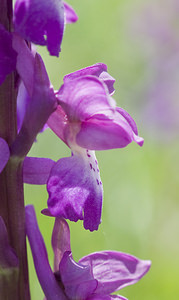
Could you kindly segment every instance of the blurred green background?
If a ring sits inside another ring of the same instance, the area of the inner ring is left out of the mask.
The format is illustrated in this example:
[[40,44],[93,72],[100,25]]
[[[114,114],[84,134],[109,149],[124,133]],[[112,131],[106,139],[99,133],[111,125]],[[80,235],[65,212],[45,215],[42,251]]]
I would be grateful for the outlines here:
[[[96,152],[99,163],[104,189],[104,200],[102,220],[99,231],[91,233],[84,230],[81,222],[75,223],[70,223],[73,257],[77,260],[88,253],[107,249],[127,252],[143,259],[152,259],[152,266],[150,271],[139,283],[125,288],[118,293],[132,300],[179,300],[179,213],[178,188],[179,180],[178,171],[179,163],[178,120],[176,116],[179,91],[176,89],[179,76],[177,56],[178,50],[177,27],[179,23],[177,16],[178,0],[155,0],[147,1],[135,0],[76,0],[67,1],[72,5],[80,18],[76,24],[67,25],[62,45],[62,51],[59,58],[50,57],[45,49],[40,47],[38,50],[42,55],[52,83],[57,90],[61,85],[65,74],[98,62],[103,62],[107,64],[109,73],[116,79],[114,97],[118,105],[127,110],[133,117],[138,125],[139,133],[146,140],[142,148],[133,143],[126,148],[100,152]],[[47,195],[45,186],[37,186],[25,185],[25,193],[26,203],[34,203],[40,227],[48,250],[50,262],[53,266],[53,256],[50,243],[53,224],[53,218],[41,215],[40,211],[46,207]],[[41,157],[47,157],[57,160],[65,156],[70,156],[70,151],[48,128],[44,133],[39,135],[29,155]],[[31,254],[29,250],[29,266],[32,300],[43,299],[43,294],[35,274]]]

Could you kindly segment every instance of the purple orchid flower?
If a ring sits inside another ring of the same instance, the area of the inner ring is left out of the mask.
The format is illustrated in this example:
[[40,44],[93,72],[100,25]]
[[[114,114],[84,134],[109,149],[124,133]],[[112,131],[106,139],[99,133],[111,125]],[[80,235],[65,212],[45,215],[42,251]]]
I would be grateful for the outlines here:
[[[42,60],[38,54],[31,51],[23,39],[15,33],[13,35],[13,49],[17,52],[16,65],[17,70],[23,82],[19,91],[18,100],[23,101],[20,105],[21,110],[16,109],[20,116],[18,119],[19,131],[18,135],[11,148],[12,155],[23,158],[27,155],[37,135],[42,129],[47,120],[49,126],[69,147],[72,151],[72,157],[59,160],[52,168],[50,174],[47,184],[47,189],[49,194],[48,205],[48,211],[43,212],[53,216],[63,217],[72,221],[83,220],[85,229],[93,230],[97,230],[101,221],[101,217],[103,193],[102,183],[100,177],[98,165],[95,155],[94,150],[103,150],[126,147],[132,141],[137,142],[141,147],[143,143],[143,139],[138,136],[137,128],[135,123],[128,113],[121,108],[117,108],[114,101],[111,96],[114,91],[113,84],[115,80],[108,74],[106,65],[102,64],[97,64],[67,75],[64,78],[64,83],[58,92],[55,94],[49,80]],[[36,181],[41,184],[47,179],[47,172],[49,164],[43,160],[46,165],[40,173],[41,179]],[[34,183],[37,177],[33,168],[32,175],[35,174],[35,177],[29,176],[24,164],[25,180],[31,180],[27,183]],[[39,165],[42,162],[40,158]],[[57,100],[59,104],[57,107]]]
[[[68,23],[73,23],[77,21],[78,17],[73,9],[70,5],[66,3],[61,0],[51,0],[47,1],[39,0],[16,0],[15,4],[14,13],[14,31],[27,41],[40,45],[46,45],[51,55],[59,56],[60,48],[63,36],[65,22]],[[12,46],[12,34],[9,32],[0,24],[0,40],[4,41],[0,45],[0,85],[2,84],[8,74],[9,74],[16,69],[16,60],[17,54],[15,50]],[[23,47],[22,50],[23,53]]]
[[77,21],[77,16],[72,7],[65,3],[65,5],[62,0],[50,0],[46,1],[42,0],[16,0],[14,12],[14,27],[16,32],[26,40],[39,45],[46,45],[49,51],[50,55],[59,56],[60,49],[63,36],[65,21],[65,17],[67,22],[71,23]]
[[114,80],[107,72],[107,67],[103,64],[98,64],[65,76],[64,83],[56,95],[58,99],[59,104],[56,110],[48,120],[48,125],[68,146],[72,152],[71,158],[62,158],[55,164],[51,171],[47,184],[47,189],[49,194],[48,205],[48,210],[44,210],[43,213],[57,217],[63,217],[72,221],[83,220],[85,229],[93,230],[97,230],[101,220],[101,216],[103,192],[98,165],[95,155],[94,150],[104,150],[116,148],[121,148],[127,146],[130,142],[134,141],[142,147],[143,139],[138,136],[136,124],[129,114],[121,108],[117,108],[114,101],[110,96],[114,91],[113,85]]
[[44,293],[48,300],[52,300],[68,299],[73,300],[77,299],[82,300],[110,300],[114,298],[125,300],[127,299],[118,295],[112,295],[110,294],[127,286],[133,284],[140,280],[149,270],[151,263],[150,261],[141,260],[131,255],[125,253],[113,251],[103,251],[90,254],[80,259],[78,263],[73,260],[70,247],[70,233],[68,225],[64,219],[56,218],[55,224],[52,237],[52,245],[54,252],[54,268],[55,273],[53,273],[49,265],[44,242],[39,230],[33,206],[26,206],[26,224],[27,234],[31,248],[37,275]]

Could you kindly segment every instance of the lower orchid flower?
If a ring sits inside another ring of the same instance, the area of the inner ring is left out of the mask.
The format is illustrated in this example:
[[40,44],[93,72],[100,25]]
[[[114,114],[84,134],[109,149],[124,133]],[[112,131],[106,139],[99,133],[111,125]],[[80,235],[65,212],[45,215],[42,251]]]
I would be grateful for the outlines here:
[[102,64],[96,64],[96,65],[86,68],[65,76],[64,83],[56,95],[59,103],[55,112],[53,112],[47,122],[49,127],[65,142],[72,152],[72,156],[68,158],[62,158],[52,168],[47,184],[47,189],[49,194],[48,205],[48,210],[42,211],[46,214],[57,217],[62,217],[73,221],[84,220],[84,227],[90,231],[97,230],[101,220],[101,214],[103,194],[102,183],[100,177],[98,165],[95,155],[94,150],[104,150],[116,148],[121,148],[127,146],[130,142],[134,141],[142,147],[143,139],[138,136],[136,124],[129,114],[121,108],[115,107],[115,102],[110,95],[114,90],[112,86],[114,80],[107,72],[106,66]]
[[64,219],[56,218],[52,236],[52,245],[54,252],[54,274],[50,267],[44,242],[39,230],[33,206],[26,206],[26,228],[29,241],[38,278],[47,300],[59,300],[63,299],[76,300],[110,300],[115,299],[127,300],[123,297],[118,295],[112,295],[110,294],[138,281],[147,273],[150,268],[151,262],[147,260],[141,260],[131,255],[125,253],[114,251],[105,251],[93,253],[81,258],[78,263],[74,261],[72,255],[70,247],[70,233],[68,225]]

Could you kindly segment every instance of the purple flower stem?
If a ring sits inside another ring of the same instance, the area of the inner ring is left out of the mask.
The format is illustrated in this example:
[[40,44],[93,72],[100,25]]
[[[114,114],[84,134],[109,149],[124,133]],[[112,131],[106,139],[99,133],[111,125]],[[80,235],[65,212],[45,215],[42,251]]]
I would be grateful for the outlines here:
[[[18,288],[13,289],[17,291],[18,295],[11,295],[12,285],[18,284],[9,279],[9,289],[6,284],[6,290],[7,300],[11,299],[28,300],[30,299],[28,276],[27,258],[25,234],[25,214],[24,205],[23,182],[21,161],[14,157],[10,159],[0,176],[0,215],[4,220],[8,233],[10,244],[14,249],[19,260],[19,267]],[[11,73],[0,87],[0,137],[3,138],[10,147],[17,135],[16,114],[16,98],[17,92],[15,86],[15,73]],[[11,31],[12,19],[12,0],[0,0],[0,23],[9,31]],[[0,290],[0,299],[3,299],[4,291]]]
[[[18,290],[18,300],[29,300],[30,298],[28,277],[27,254],[26,250],[25,227],[25,218],[24,203],[23,186],[22,167],[22,163],[15,159],[11,158],[3,171],[0,175],[0,213],[6,225],[9,237],[10,245],[14,249],[17,256],[19,260],[19,267]],[[12,281],[8,284],[13,285]],[[0,300],[1,298],[1,290],[0,292]],[[11,297],[6,299],[12,299]]]
[[[14,139],[16,135],[16,98],[17,92],[15,89],[15,75],[16,74],[12,73],[11,74],[7,76],[7,78],[1,86],[0,84],[0,136],[6,140],[8,144],[11,144]],[[11,25],[12,5],[12,1],[8,0],[1,0],[0,3],[0,23],[9,31],[11,31]]]
[[9,31],[10,31],[12,24],[12,0],[1,0],[0,3],[0,7],[1,11],[0,16],[0,23],[4,25],[5,28]]

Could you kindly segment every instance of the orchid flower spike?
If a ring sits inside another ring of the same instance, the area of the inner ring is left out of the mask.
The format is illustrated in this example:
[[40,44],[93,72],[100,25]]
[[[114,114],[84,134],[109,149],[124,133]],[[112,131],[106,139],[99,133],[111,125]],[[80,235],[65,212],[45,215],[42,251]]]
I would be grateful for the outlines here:
[[73,300],[111,300],[115,298],[118,299],[125,300],[127,299],[119,295],[112,295],[110,294],[138,281],[147,273],[150,268],[151,262],[146,260],[141,260],[131,255],[125,253],[114,251],[105,251],[93,253],[81,258],[77,263],[73,259],[70,247],[70,233],[68,225],[64,219],[56,218],[52,238],[52,245],[54,252],[54,269],[55,273],[53,273],[49,265],[44,242],[38,227],[34,209],[32,206],[26,206],[26,222],[27,234],[29,241],[38,278],[47,300],[57,300],[66,299]]
[[52,168],[47,184],[47,189],[49,194],[48,205],[48,210],[44,210],[42,213],[57,217],[62,217],[73,221],[84,220],[84,227],[90,231],[97,230],[101,220],[101,216],[103,193],[98,164],[94,150],[104,150],[124,147],[133,141],[142,146],[144,140],[138,136],[137,127],[134,121],[128,113],[121,108],[116,107],[115,102],[111,96],[114,91],[113,84],[115,80],[108,74],[106,65],[102,64],[97,64],[65,76],[64,83],[56,95],[59,104],[48,120],[48,125],[56,134],[59,138],[65,142],[72,152],[72,156],[67,158],[60,159]]

